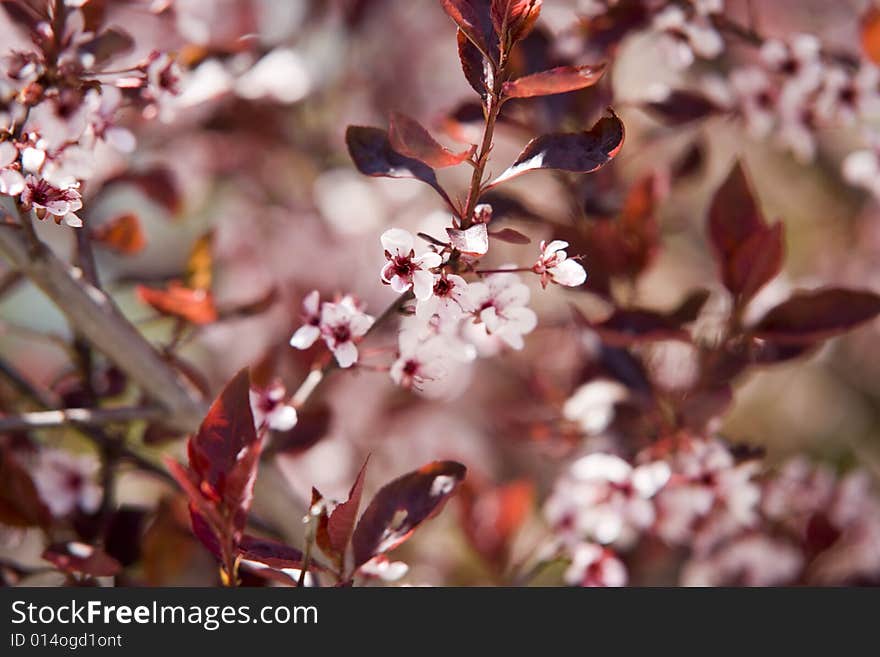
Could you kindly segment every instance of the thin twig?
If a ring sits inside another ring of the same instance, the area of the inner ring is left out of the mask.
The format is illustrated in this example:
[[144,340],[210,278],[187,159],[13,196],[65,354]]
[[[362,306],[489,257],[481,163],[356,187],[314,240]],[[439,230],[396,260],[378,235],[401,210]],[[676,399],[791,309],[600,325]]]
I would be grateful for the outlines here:
[[[166,410],[165,423],[185,431],[197,427],[207,409],[198,391],[164,361],[157,352],[123,315],[109,296],[84,280],[81,272],[60,261],[42,242],[36,251],[27,241],[20,228],[3,223],[0,227],[0,253],[34,282],[66,316],[71,325],[97,349],[101,351]],[[15,210],[24,226],[28,222],[16,206]]]
[[138,406],[136,407],[101,408],[72,408],[32,412],[12,416],[0,417],[0,432],[7,431],[16,431],[51,428],[56,428],[72,424],[83,426],[102,426],[118,423],[126,423],[139,420],[161,420],[165,415],[165,410],[158,406]]

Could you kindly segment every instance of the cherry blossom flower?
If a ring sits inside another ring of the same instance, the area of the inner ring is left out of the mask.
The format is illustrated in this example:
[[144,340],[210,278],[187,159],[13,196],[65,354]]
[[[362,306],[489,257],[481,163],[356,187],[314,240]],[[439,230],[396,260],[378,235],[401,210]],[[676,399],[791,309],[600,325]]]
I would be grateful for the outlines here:
[[391,562],[386,555],[377,555],[362,565],[358,571],[362,574],[371,577],[375,577],[387,582],[396,582],[407,574],[409,567],[405,562],[399,561]]
[[587,435],[594,435],[603,432],[613,420],[615,405],[627,399],[629,394],[627,388],[618,382],[601,379],[588,382],[579,387],[563,406],[563,416],[567,419],[578,424]]
[[81,196],[78,190],[79,183],[71,183],[63,188],[54,186],[44,178],[32,175],[28,175],[25,180],[25,187],[21,195],[21,202],[26,209],[34,209],[38,218],[42,219],[48,214],[54,217],[56,223],[60,224],[63,220],[66,225],[77,228],[82,226],[82,221],[75,213],[82,208]]
[[545,289],[550,281],[564,286],[575,287],[584,284],[587,275],[582,265],[573,259],[568,258],[565,249],[569,246],[568,242],[560,240],[554,240],[548,243],[542,240],[540,247],[541,254],[537,262],[533,265],[532,270],[541,276],[541,286]]
[[[754,479],[759,464],[752,461],[737,464],[730,452],[719,440],[688,437],[678,442],[665,459],[669,463],[672,473],[669,484],[656,495],[657,521],[655,529],[662,539],[672,544],[692,544],[702,551],[708,551],[712,546],[742,529],[754,526],[758,519],[758,505],[762,491]],[[656,448],[639,456],[645,459],[657,459]]]
[[804,93],[815,91],[822,82],[824,67],[821,57],[821,42],[815,36],[808,34],[795,34],[785,41],[777,39],[769,39],[761,46],[761,58],[770,70],[785,77],[785,87],[782,94],[800,98]]
[[577,541],[587,539],[603,544],[631,545],[655,520],[655,512],[651,500],[670,478],[670,468],[665,462],[659,461],[634,467],[619,457],[603,453],[593,453],[576,460],[558,481],[545,506],[544,513],[549,523],[558,529],[561,535]]
[[441,322],[453,322],[462,317],[465,312],[470,312],[470,308],[467,290],[468,286],[467,282],[460,276],[443,272],[434,278],[433,293],[429,298],[418,300],[416,306],[416,315],[428,319],[437,315]]
[[19,159],[19,152],[15,145],[8,141],[0,142],[0,194],[10,196],[19,196],[24,190],[26,181],[16,166]]
[[842,173],[845,180],[852,185],[863,188],[880,199],[880,150],[876,147],[858,150],[851,153],[844,159],[842,166]]
[[724,41],[707,18],[699,13],[689,17],[683,8],[676,5],[669,5],[653,17],[653,28],[661,33],[661,45],[672,67],[684,69],[693,64],[697,56],[706,59],[713,59],[720,55],[724,48]]
[[730,76],[730,84],[738,102],[740,112],[744,120],[748,133],[755,139],[763,139],[770,135],[777,121],[776,109],[778,102],[778,91],[769,76],[763,69],[755,67],[736,69]]
[[340,368],[348,368],[358,361],[358,354],[356,343],[358,339],[367,333],[374,321],[373,317],[363,312],[361,305],[351,296],[345,296],[338,302],[323,302],[321,309],[321,320],[320,327],[321,335],[328,347],[333,353]]
[[293,335],[290,340],[290,345],[298,349],[304,350],[312,346],[322,333],[320,327],[321,321],[320,298],[318,291],[314,290],[307,295],[303,300],[302,305],[303,311],[302,318],[304,323]]
[[411,288],[419,301],[427,300],[433,293],[434,277],[430,270],[440,265],[442,260],[440,255],[430,250],[416,257],[414,249],[414,238],[408,231],[397,228],[391,228],[380,237],[387,261],[381,272],[381,278],[383,282],[390,285],[395,292],[402,293]]
[[533,311],[526,307],[530,296],[529,288],[520,281],[519,277],[511,273],[497,273],[486,276],[483,280],[472,283],[468,286],[468,299],[474,313],[490,335],[496,336],[513,349],[522,349],[524,345],[523,335],[530,333],[537,326],[537,317]]
[[442,379],[449,373],[448,362],[450,358],[446,351],[446,340],[440,335],[432,336],[425,340],[420,339],[417,331],[411,330],[400,331],[398,357],[392,365],[390,371],[390,376],[395,383],[405,388],[423,389],[425,383]]
[[249,393],[252,412],[256,429],[260,431],[263,427],[276,431],[289,431],[296,425],[298,418],[296,409],[291,405],[284,403],[286,396],[285,386],[279,381],[274,381],[264,389],[251,389]]
[[62,450],[49,449],[41,452],[33,473],[33,479],[40,497],[54,516],[59,517],[67,515],[77,509],[87,513],[93,513],[98,509],[102,498],[101,487],[93,481],[100,468],[99,460],[90,455],[78,455]]
[[759,533],[745,535],[727,543],[711,555],[702,558],[689,560],[684,566],[681,577],[682,584],[686,586],[719,586],[735,584],[746,586],[776,586],[791,583],[797,577],[804,565],[803,553],[790,544]]
[[620,587],[626,585],[628,577],[626,569],[624,565],[611,550],[595,543],[581,543],[574,548],[571,553],[571,563],[564,575],[565,582],[572,586],[597,587]]

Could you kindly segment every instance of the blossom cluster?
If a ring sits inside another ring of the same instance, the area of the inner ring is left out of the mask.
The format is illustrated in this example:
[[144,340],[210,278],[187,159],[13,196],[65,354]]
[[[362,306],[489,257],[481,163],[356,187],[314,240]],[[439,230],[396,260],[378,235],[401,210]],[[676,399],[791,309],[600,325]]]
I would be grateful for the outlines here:
[[[385,261],[380,273],[380,280],[401,295],[411,292],[416,304],[401,325],[396,358],[389,369],[392,380],[404,388],[427,392],[426,385],[444,381],[456,365],[474,360],[479,353],[493,354],[504,348],[523,349],[525,336],[537,326],[537,316],[528,306],[531,291],[515,272],[529,271],[539,276],[542,288],[551,283],[575,288],[586,281],[586,271],[576,259],[568,257],[566,241],[541,242],[539,256],[531,268],[503,267],[483,274],[476,270],[479,279],[468,282],[460,273],[460,252],[451,243],[441,247],[433,243],[417,254],[414,235],[405,230],[393,227],[382,234],[381,240]],[[318,291],[312,291],[303,301],[303,323],[290,340],[291,347],[307,349],[322,337],[340,367],[347,368],[358,362],[357,344],[371,328],[374,318],[365,313],[357,300],[349,294],[337,302],[320,303]],[[481,241],[489,242],[485,224],[478,223],[471,229],[483,232]],[[470,258],[466,270],[475,271],[476,259]],[[479,214],[492,214],[485,206]]]
[[[652,539],[672,549],[685,551],[686,556],[678,571],[683,585],[741,585],[841,584],[875,580],[880,574],[880,550],[876,539],[880,534],[880,497],[872,490],[867,473],[855,471],[838,478],[828,467],[813,465],[800,456],[773,472],[763,472],[759,460],[739,460],[722,439],[684,435],[658,442],[637,454],[631,462],[615,454],[595,452],[576,459],[558,480],[543,510],[555,538],[546,555],[564,555],[570,562],[564,578],[570,585],[617,586],[627,584],[626,558],[641,542]],[[837,557],[845,553],[855,558],[842,560]]]
[[81,184],[94,174],[107,147],[121,154],[131,153],[136,145],[133,133],[121,123],[121,117],[127,107],[140,107],[145,117],[155,115],[157,103],[177,90],[177,66],[168,55],[155,52],[129,66],[118,68],[108,66],[130,48],[130,37],[116,28],[98,29],[87,27],[82,3],[54,3],[29,28],[30,49],[11,51],[0,71],[0,195],[14,198],[23,212],[33,211],[38,220],[51,216],[56,223],[78,228],[84,224],[78,213],[82,208]]

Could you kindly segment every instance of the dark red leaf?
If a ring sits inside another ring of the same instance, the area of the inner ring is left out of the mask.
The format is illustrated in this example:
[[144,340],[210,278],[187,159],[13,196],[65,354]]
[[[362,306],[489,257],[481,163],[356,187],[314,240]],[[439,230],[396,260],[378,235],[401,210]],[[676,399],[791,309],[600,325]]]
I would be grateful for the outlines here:
[[30,527],[35,526],[48,527],[51,521],[50,512],[39,496],[35,485],[29,473],[18,461],[8,447],[3,447],[0,451],[0,524],[16,527]]
[[440,511],[445,502],[463,480],[467,469],[459,463],[450,461],[437,461],[402,476],[380,489],[367,508],[359,521],[352,538],[355,568],[360,567],[374,556],[391,550],[405,541],[420,524]]
[[77,572],[96,577],[107,576],[112,576],[120,572],[121,566],[118,561],[108,555],[98,548],[84,543],[73,542],[59,543],[48,546],[42,554],[42,558],[50,562],[58,569],[68,573]]
[[138,217],[131,213],[124,213],[102,224],[91,231],[91,236],[94,241],[108,249],[124,255],[131,255],[142,251],[146,244],[146,240]]
[[702,94],[696,92],[680,90],[674,90],[661,100],[646,103],[644,106],[647,111],[665,124],[673,126],[680,126],[698,120],[706,118],[721,111],[720,107]]
[[402,155],[416,159],[434,168],[443,168],[457,165],[469,159],[477,148],[473,145],[468,149],[459,153],[455,153],[445,148],[437,142],[425,128],[415,120],[399,112],[392,112],[391,117],[388,136],[392,149]]
[[501,35],[505,30],[509,36],[509,40],[512,44],[526,37],[533,27],[539,16],[543,0],[491,0],[491,17],[496,33]]
[[147,515],[147,509],[128,506],[122,506],[113,513],[104,533],[104,548],[108,555],[114,558],[123,566],[130,566],[139,560],[141,552],[141,541]]
[[39,23],[45,21],[49,20],[46,10],[49,5],[43,4],[39,9],[31,3],[14,0],[1,0],[0,5],[12,23],[25,32],[29,34],[34,31]]
[[703,289],[698,289],[688,294],[676,308],[668,314],[669,318],[678,325],[687,324],[695,321],[698,317],[703,307],[710,297],[710,291]]
[[744,300],[749,300],[781,271],[784,257],[784,227],[782,223],[778,223],[773,226],[756,232],[747,239],[727,262],[723,272],[724,285],[732,292]]
[[606,71],[607,65],[603,63],[598,65],[562,66],[505,82],[503,86],[503,93],[506,98],[527,98],[565,93],[589,87],[598,82]]
[[211,491],[219,496],[223,496],[227,480],[236,468],[242,450],[255,444],[257,439],[249,397],[250,388],[248,372],[246,368],[240,371],[226,386],[211,406],[197,433],[190,440],[188,446],[190,466],[196,475],[210,487]]
[[346,131],[346,142],[349,153],[355,165],[362,174],[375,177],[406,178],[413,178],[424,182],[432,187],[451,205],[449,198],[438,182],[434,170],[424,163],[396,152],[391,145],[387,132],[378,128],[357,126],[349,126]]
[[489,233],[489,236],[495,239],[513,244],[524,245],[530,244],[531,242],[530,238],[516,230],[511,228],[505,228],[498,231]]
[[542,169],[556,169],[573,172],[588,173],[597,170],[617,155],[624,143],[625,133],[623,124],[617,116],[613,114],[609,117],[602,118],[591,130],[580,133],[559,133],[544,135],[533,139],[520,154],[513,165],[492,182],[490,186],[495,186],[528,171]]
[[626,346],[643,342],[670,340],[690,341],[690,335],[667,316],[653,311],[636,309],[616,309],[609,318],[591,326],[604,341],[613,346]]
[[185,320],[193,324],[200,325],[208,324],[216,321],[219,316],[213,301],[213,297],[210,291],[186,287],[173,280],[165,290],[156,289],[138,285],[135,291],[141,300],[151,306],[161,314]]
[[821,290],[796,292],[791,298],[772,309],[758,322],[752,331],[756,337],[780,344],[802,344],[824,340],[851,330],[860,324],[875,319],[880,312],[880,297],[875,292],[832,288],[825,288]]
[[244,559],[261,563],[275,569],[296,568],[302,568],[303,554],[298,550],[290,546],[273,540],[244,534],[239,544],[239,555]]
[[465,34],[460,28],[457,32],[458,51],[463,73],[470,86],[483,98],[487,93],[487,73],[486,68],[487,62],[482,53]]
[[463,33],[487,56],[494,57],[494,52],[497,41],[489,14],[489,0],[441,0],[442,7]]
[[368,457],[358,474],[349,492],[348,500],[338,505],[330,514],[327,525],[328,548],[330,549],[330,556],[338,557],[340,564],[351,538],[360,504],[363,488],[366,470],[369,459]]

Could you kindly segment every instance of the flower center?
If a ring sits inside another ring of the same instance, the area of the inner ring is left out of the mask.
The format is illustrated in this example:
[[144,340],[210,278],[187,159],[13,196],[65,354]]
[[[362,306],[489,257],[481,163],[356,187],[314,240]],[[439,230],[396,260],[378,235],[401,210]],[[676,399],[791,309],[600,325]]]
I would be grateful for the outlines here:
[[351,338],[351,332],[349,326],[346,324],[342,324],[334,327],[333,330],[333,334],[334,340],[338,343],[343,343],[349,341]]

